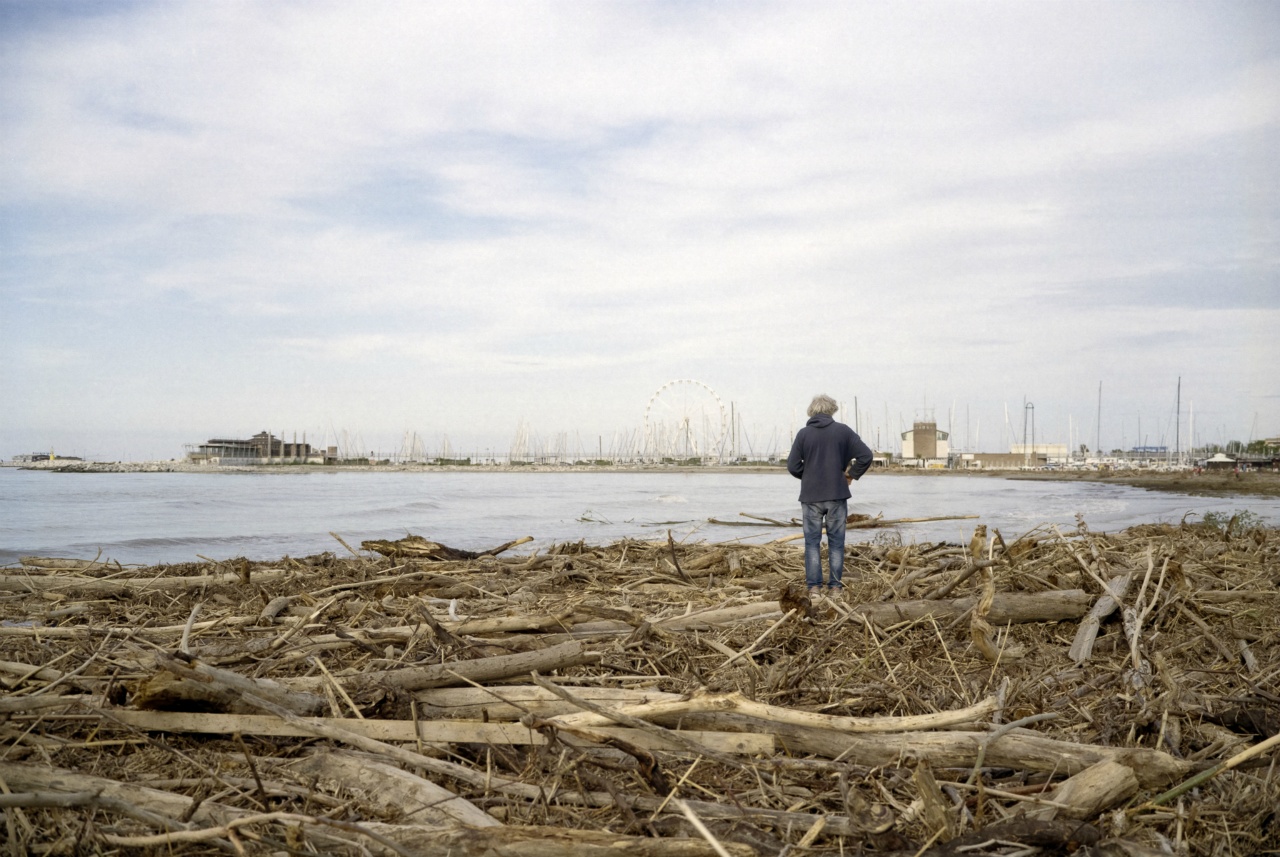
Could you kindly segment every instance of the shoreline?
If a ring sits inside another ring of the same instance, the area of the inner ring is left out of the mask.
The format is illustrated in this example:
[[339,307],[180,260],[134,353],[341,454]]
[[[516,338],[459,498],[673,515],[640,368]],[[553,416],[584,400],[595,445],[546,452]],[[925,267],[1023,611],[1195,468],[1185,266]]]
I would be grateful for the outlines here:
[[[36,462],[20,466],[5,464],[18,469],[65,473],[126,473],[297,474],[360,472],[365,473],[502,473],[629,474],[643,473],[718,474],[769,474],[788,475],[784,465],[753,464],[741,465],[550,465],[546,464],[514,465],[480,464],[469,465],[399,464],[320,465],[310,464],[238,465],[206,465],[174,460],[142,462]],[[1000,478],[1012,480],[1085,482],[1126,485],[1152,491],[1213,497],[1234,496],[1280,497],[1280,471],[1254,471],[1239,473],[1232,471],[1208,471],[1197,474],[1191,471],[1162,472],[1145,470],[1087,471],[931,470],[895,467],[870,471],[870,478],[909,476],[944,478]]]

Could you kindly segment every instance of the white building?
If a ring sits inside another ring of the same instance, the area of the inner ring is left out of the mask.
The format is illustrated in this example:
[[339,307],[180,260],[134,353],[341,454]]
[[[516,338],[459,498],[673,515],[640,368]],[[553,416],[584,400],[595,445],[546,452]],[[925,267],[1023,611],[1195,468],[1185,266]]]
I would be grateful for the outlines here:
[[949,454],[949,433],[938,430],[935,422],[918,422],[914,423],[912,429],[901,434],[903,464],[908,466],[931,467],[946,467]]

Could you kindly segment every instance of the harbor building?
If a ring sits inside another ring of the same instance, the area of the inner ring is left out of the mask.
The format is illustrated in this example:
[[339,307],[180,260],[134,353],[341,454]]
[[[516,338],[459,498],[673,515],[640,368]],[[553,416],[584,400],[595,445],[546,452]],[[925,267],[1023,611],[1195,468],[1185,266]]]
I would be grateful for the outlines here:
[[949,433],[938,429],[934,421],[915,421],[912,429],[901,434],[902,446],[902,464],[905,466],[946,468],[949,456]]
[[244,465],[290,463],[321,464],[331,464],[337,461],[337,447],[315,448],[305,442],[286,442],[263,430],[249,439],[214,438],[195,446],[187,445],[187,460],[197,463],[229,465],[240,464]]

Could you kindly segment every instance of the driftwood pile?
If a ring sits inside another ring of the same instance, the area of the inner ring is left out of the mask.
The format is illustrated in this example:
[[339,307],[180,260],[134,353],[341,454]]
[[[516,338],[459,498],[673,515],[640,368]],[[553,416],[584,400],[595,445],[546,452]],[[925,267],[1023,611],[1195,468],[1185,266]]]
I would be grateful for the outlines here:
[[890,535],[848,546],[844,597],[810,600],[802,587],[802,550],[795,544],[567,543],[532,557],[458,551],[422,538],[369,543],[346,554],[142,568],[35,557],[0,571],[0,854],[94,854],[791,855],[1255,854],[1280,850],[1280,531],[1199,524],[1145,526],[1106,536],[1080,524],[1076,530],[1040,529],[1009,543],[979,525],[970,544],[902,544]]

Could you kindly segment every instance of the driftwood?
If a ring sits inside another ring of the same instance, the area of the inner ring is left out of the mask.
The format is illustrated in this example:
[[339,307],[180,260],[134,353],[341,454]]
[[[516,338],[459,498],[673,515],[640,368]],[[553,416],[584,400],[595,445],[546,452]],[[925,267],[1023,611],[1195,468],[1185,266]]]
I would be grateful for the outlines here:
[[454,548],[414,535],[410,535],[398,540],[366,540],[361,543],[361,548],[395,559],[414,559],[434,561],[467,560],[497,555],[517,546],[533,541],[532,537],[525,537],[508,542],[491,549],[478,552]]
[[1076,635],[1069,650],[1069,656],[1079,665],[1090,659],[1097,634],[1103,620],[1118,608],[1120,599],[1126,594],[1132,578],[1132,574],[1123,574],[1108,581],[1107,590],[1100,596],[1079,625]]
[[350,791],[359,791],[370,803],[380,803],[417,819],[418,823],[439,825],[462,824],[475,828],[501,826],[500,822],[470,802],[426,779],[371,757],[345,751],[313,754],[290,766],[295,774],[328,780]]
[[[614,712],[632,717],[647,719],[666,719],[694,714],[735,714],[753,718],[768,724],[787,724],[795,727],[858,733],[904,732],[934,729],[977,721],[990,716],[997,708],[994,697],[960,710],[904,717],[855,718],[834,716],[800,711],[760,703],[747,699],[740,694],[703,694],[684,699],[657,701],[617,707]],[[551,721],[563,726],[590,726],[607,724],[611,719],[608,714],[583,713],[557,716]]]
[[1107,760],[1097,763],[1074,775],[1060,784],[1046,796],[1055,805],[1036,808],[1027,811],[1027,817],[1050,820],[1060,815],[1078,819],[1092,818],[1132,797],[1139,791],[1140,783],[1133,769],[1119,762]]
[[[518,723],[453,720],[406,720],[322,718],[307,722],[348,731],[355,735],[380,741],[413,742],[436,745],[467,743],[502,745],[546,745],[545,735]],[[198,712],[120,711],[103,712],[109,719],[148,732],[275,736],[303,736],[316,734],[314,730],[271,715],[222,714]],[[755,733],[693,731],[685,734],[719,752],[751,755],[774,752],[775,746],[771,734]],[[679,749],[679,745],[639,733],[632,729],[603,727],[597,730],[603,735],[650,749]]]
[[[0,729],[6,742],[0,790],[11,851],[32,852],[48,843],[85,850],[290,851],[343,855],[456,852],[589,853],[607,839],[615,853],[798,853],[802,852],[991,856],[1000,840],[1063,853],[1114,825],[1121,805],[1132,836],[1186,853],[1210,853],[1227,839],[1240,854],[1272,847],[1263,820],[1280,799],[1280,781],[1266,775],[1278,749],[1272,679],[1279,669],[1280,534],[1160,524],[1107,535],[1080,525],[1072,531],[1044,527],[1009,541],[978,528],[969,544],[902,544],[893,532],[847,543],[845,593],[781,609],[777,594],[803,582],[803,556],[792,546],[625,540],[614,545],[556,544],[531,555],[395,556],[370,553],[135,569],[114,563],[26,565],[5,572],[16,584],[0,597]],[[1120,594],[1117,621],[1107,621],[1099,593],[1127,573],[1137,595]],[[1097,854],[1142,853],[1131,839],[1091,844]],[[1071,640],[1086,625],[1093,649],[1083,668]],[[1196,813],[1181,809],[1195,789]]]
[[[497,827],[480,827],[469,821],[468,826],[392,825],[367,822],[352,826],[354,836],[340,837],[331,829],[310,834],[331,848],[357,841],[379,853],[438,853],[437,848],[453,855],[527,855],[531,857],[631,855],[638,857],[712,857],[719,853],[707,843],[689,840],[663,840],[543,827]],[[131,842],[129,847],[148,847],[188,841],[207,841],[227,835],[237,825],[257,816],[263,823],[273,820],[324,824],[319,818],[289,813],[274,819],[207,800],[194,803],[188,797],[157,789],[45,767],[0,761],[0,777],[12,792],[39,793],[70,796],[91,806],[95,800],[130,809],[130,815],[165,824],[172,832]],[[749,857],[755,854],[749,847],[729,845],[725,853]],[[399,851],[385,847],[390,842],[403,847]],[[361,833],[383,840],[361,839]]]
[[[987,620],[997,625],[1077,619],[1085,613],[1093,597],[1081,590],[1064,590],[1035,593],[998,593],[994,595]],[[904,601],[852,606],[852,610],[881,625],[890,625],[903,621],[914,621],[930,616],[941,619],[964,615],[977,606],[979,598],[975,596],[960,599]]]
[[[548,672],[598,662],[601,657],[600,653],[587,650],[585,643],[574,641],[539,650],[472,660],[466,660],[427,666],[377,671],[342,677],[342,683],[350,689],[389,687],[407,691],[436,687],[455,686],[472,682],[481,683],[528,675],[533,672]],[[293,685],[300,688],[320,688],[326,681],[322,678],[294,680]]]
[[[193,576],[168,577],[157,574],[149,578],[131,579],[112,578],[103,579],[71,574],[0,574],[0,592],[39,592],[84,593],[100,596],[134,595],[140,592],[167,592],[202,589],[213,587],[243,585],[246,581],[241,574],[232,572]],[[273,583],[287,576],[289,572],[277,569],[254,571],[253,582],[260,584]]]
[[[505,685],[491,688],[462,687],[430,689],[414,692],[421,713],[434,719],[475,719],[516,721],[528,713],[545,718],[578,711],[577,707],[551,692],[535,685]],[[602,688],[582,687],[574,691],[578,696],[599,704],[616,707],[685,699],[685,695],[649,690],[633,690],[625,688]]]
[[312,714],[323,710],[327,704],[324,696],[290,689],[270,680],[252,678],[230,671],[206,665],[192,659],[181,659],[162,655],[158,661],[164,669],[180,678],[188,679],[190,685],[215,685],[236,695],[251,694],[273,702],[297,714]]

